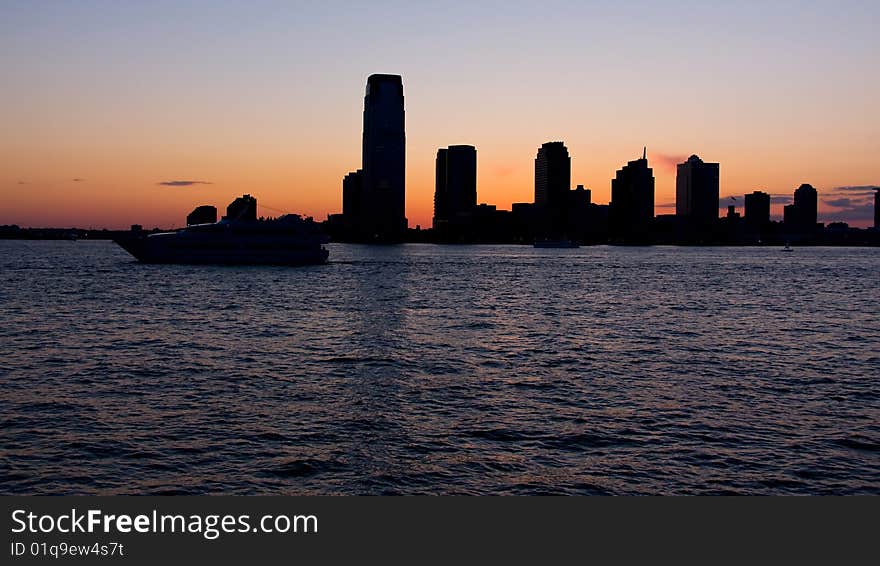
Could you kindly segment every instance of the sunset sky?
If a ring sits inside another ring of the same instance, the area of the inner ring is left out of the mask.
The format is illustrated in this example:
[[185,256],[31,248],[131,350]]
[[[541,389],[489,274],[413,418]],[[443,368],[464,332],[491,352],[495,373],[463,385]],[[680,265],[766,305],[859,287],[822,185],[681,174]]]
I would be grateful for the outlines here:
[[[76,1],[3,0],[0,21],[0,192],[0,224],[121,228],[134,223],[167,227],[183,225],[185,214],[200,203],[224,207],[238,194],[256,195],[263,216],[295,211],[320,218],[341,210],[342,176],[360,166],[363,94],[368,74],[390,73],[403,75],[407,124],[407,215],[411,226],[431,224],[436,148],[458,143],[478,147],[478,200],[504,207],[533,200],[534,157],[545,141],[564,140],[572,156],[572,182],[593,189],[593,202],[607,203],[615,170],[647,149],[655,173],[657,214],[674,212],[674,164],[693,154],[721,164],[721,195],[737,197],[757,189],[788,198],[800,183],[812,183],[820,192],[820,221],[841,220],[866,227],[873,213],[866,197],[880,177],[880,1],[653,2],[294,2]],[[781,216],[782,197],[772,211]]]

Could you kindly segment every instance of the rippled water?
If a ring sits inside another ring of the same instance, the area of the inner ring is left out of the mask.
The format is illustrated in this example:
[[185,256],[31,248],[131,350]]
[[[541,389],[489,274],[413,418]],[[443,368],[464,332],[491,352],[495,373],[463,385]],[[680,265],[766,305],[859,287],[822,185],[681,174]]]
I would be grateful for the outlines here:
[[0,489],[3,493],[298,494],[462,493],[487,494],[880,493],[880,249],[800,248],[787,255],[774,248],[589,247],[566,251],[509,246],[331,246],[331,264],[309,268],[148,266],[139,264],[110,242],[0,242]]

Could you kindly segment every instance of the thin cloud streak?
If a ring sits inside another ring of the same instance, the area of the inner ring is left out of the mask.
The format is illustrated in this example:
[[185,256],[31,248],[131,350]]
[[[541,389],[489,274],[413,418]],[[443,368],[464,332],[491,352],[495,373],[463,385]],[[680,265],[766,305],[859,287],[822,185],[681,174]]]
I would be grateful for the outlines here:
[[179,187],[197,185],[205,185],[212,184],[211,182],[198,180],[172,180],[170,181],[162,181],[157,183],[157,185],[166,186]]
[[771,204],[791,204],[793,201],[793,195],[777,194],[771,194]]
[[826,222],[869,222],[873,220],[873,204],[861,204],[855,205],[835,211],[819,212],[819,221]]
[[844,208],[852,206],[853,200],[849,198],[843,197],[845,198],[829,199],[822,199],[825,204],[832,207],[840,208]]
[[876,185],[864,185],[860,186],[843,186],[832,188],[827,192],[834,193],[846,193],[862,195],[873,195],[878,190],[880,190],[880,186]]

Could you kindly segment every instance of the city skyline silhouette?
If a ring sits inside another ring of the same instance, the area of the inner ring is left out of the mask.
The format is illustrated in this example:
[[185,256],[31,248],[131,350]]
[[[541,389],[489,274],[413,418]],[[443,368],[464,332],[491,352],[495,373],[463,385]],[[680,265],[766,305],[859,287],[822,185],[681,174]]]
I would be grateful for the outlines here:
[[[880,271],[880,74],[880,3],[851,0],[799,3],[560,0],[431,4],[398,0],[309,2],[176,0],[169,3],[84,0],[70,4],[10,3],[0,24],[0,114],[5,134],[0,141],[0,268],[5,280],[0,314],[4,416],[1,490],[10,495],[288,496],[879,495],[877,370],[880,335],[876,274]],[[20,534],[34,548],[55,534]]]
[[[818,191],[806,182],[794,191],[791,204],[786,204],[781,224],[770,217],[772,195],[759,190],[742,196],[743,212],[738,212],[736,204],[726,204],[727,215],[719,219],[719,212],[725,205],[720,196],[720,163],[707,163],[695,154],[676,166],[675,214],[655,215],[655,179],[644,146],[641,157],[621,167],[612,181],[611,201],[607,204],[592,203],[592,191],[581,185],[571,188],[572,157],[562,140],[542,143],[534,160],[534,196],[531,202],[513,203],[509,212],[489,203],[478,203],[476,147],[469,145],[455,145],[437,150],[432,228],[423,232],[419,226],[409,229],[405,211],[406,128],[403,79],[400,75],[374,74],[367,78],[364,100],[361,167],[342,177],[342,213],[329,214],[322,224],[327,235],[335,241],[384,244],[410,242],[453,243],[527,243],[542,247],[576,247],[581,244],[637,244],[756,245],[781,243],[853,245],[878,244],[875,206],[873,231],[865,233],[842,222],[818,223]],[[165,261],[171,259],[199,262],[219,260],[211,254],[170,254],[155,247],[158,240],[145,240],[142,225],[132,225],[132,234],[114,239],[140,260]],[[258,201],[248,193],[231,203],[221,223],[212,233],[226,234],[241,222],[251,225],[258,221]],[[216,221],[216,207],[202,204],[186,216],[187,229],[179,234],[179,238],[199,240],[207,228],[201,225]],[[237,248],[243,243],[230,240],[222,245],[215,241],[213,247]],[[269,224],[261,223],[245,229],[262,233]],[[222,261],[238,261],[234,252]],[[262,245],[277,246],[274,240],[265,240]],[[277,256],[261,260],[281,261]],[[195,240],[184,245],[188,250]]]
[[[814,186],[803,182],[784,207],[781,223],[771,217],[773,196],[757,189],[738,200],[735,196],[720,197],[720,163],[705,163],[696,153],[676,165],[675,213],[655,215],[655,178],[644,146],[641,157],[622,166],[611,181],[611,200],[606,204],[592,203],[592,190],[581,185],[571,188],[572,158],[563,140],[546,142],[539,147],[534,162],[534,195],[532,202],[512,203],[510,212],[479,200],[477,188],[477,149],[471,145],[454,145],[437,150],[432,228],[422,237],[419,224],[412,233],[405,215],[406,141],[404,85],[401,75],[375,74],[368,76],[364,99],[361,167],[346,174],[342,181],[342,212],[328,215],[322,226],[336,242],[399,243],[410,241],[445,243],[524,243],[639,244],[775,244],[781,241],[814,244],[876,244],[874,234],[850,233],[849,223],[834,221],[827,226],[818,220],[819,196]],[[229,211],[223,220],[258,222],[258,201],[247,193],[229,205]],[[216,206],[200,204],[186,216],[186,226],[217,222]],[[865,198],[874,197],[873,228],[879,229],[877,203],[880,187],[857,187]],[[142,251],[131,247],[132,237],[116,238],[121,245],[141,259]],[[4,226],[2,237],[23,237],[18,225]],[[169,186],[186,186],[211,182],[177,180],[160,183]],[[142,224],[131,224],[135,243],[143,241]],[[719,218],[719,212],[726,208],[726,216]]]
[[[801,12],[761,5],[640,6],[636,20],[625,8],[588,3],[509,6],[502,14],[478,2],[467,16],[420,6],[315,6],[249,10],[222,4],[208,21],[193,17],[189,6],[128,6],[108,10],[93,2],[46,11],[21,3],[1,22],[7,84],[0,110],[10,136],[4,146],[0,188],[7,196],[0,224],[125,228],[132,223],[180,226],[179,212],[208,201],[221,205],[244,193],[259,195],[263,216],[273,208],[322,218],[341,209],[340,179],[361,163],[362,84],[370,73],[402,74],[407,88],[407,217],[411,226],[432,224],[436,150],[458,144],[474,145],[479,153],[478,200],[504,208],[531,200],[534,150],[546,141],[563,140],[572,156],[572,184],[590,188],[595,203],[609,203],[614,173],[646,146],[656,182],[656,214],[674,204],[675,165],[693,154],[723,165],[720,196],[738,196],[760,189],[774,196],[772,216],[782,218],[782,200],[804,182],[818,188],[820,221],[842,220],[863,227],[872,223],[868,197],[853,188],[878,185],[876,123],[872,99],[874,76],[862,70],[878,67],[875,33],[866,23],[878,19],[876,5],[821,3]],[[726,48],[707,50],[706,21],[726,22],[716,30]],[[334,21],[340,39],[331,43],[314,36],[322,21]],[[624,21],[628,30],[626,43],[616,31]],[[239,29],[221,37],[215,29]],[[393,15],[396,26],[383,25]]]

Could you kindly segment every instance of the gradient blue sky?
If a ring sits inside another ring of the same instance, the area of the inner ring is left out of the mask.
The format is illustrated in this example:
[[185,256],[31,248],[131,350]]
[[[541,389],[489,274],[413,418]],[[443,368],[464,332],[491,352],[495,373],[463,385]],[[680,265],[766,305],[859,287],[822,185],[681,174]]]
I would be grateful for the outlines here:
[[[322,216],[341,209],[341,177],[359,166],[362,100],[366,76],[378,72],[403,74],[407,109],[407,212],[411,224],[430,224],[434,157],[438,147],[465,142],[478,146],[478,200],[508,208],[511,202],[532,201],[534,154],[543,141],[564,140],[573,157],[572,181],[592,188],[595,202],[608,202],[613,172],[646,146],[657,180],[657,213],[674,201],[674,163],[693,153],[721,164],[721,195],[741,195],[756,189],[787,196],[803,181],[820,190],[820,217],[865,225],[870,215],[864,191],[839,188],[880,185],[880,32],[880,2],[361,2],[73,2],[3,1],[0,22],[0,124],[0,190],[4,195],[0,224],[107,226],[180,224],[185,213],[199,203],[224,204],[247,191],[272,208]],[[157,184],[168,180],[198,180],[210,183],[171,187]]]

